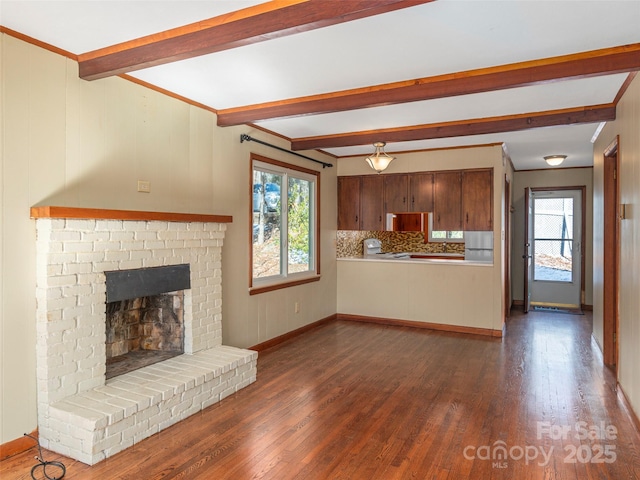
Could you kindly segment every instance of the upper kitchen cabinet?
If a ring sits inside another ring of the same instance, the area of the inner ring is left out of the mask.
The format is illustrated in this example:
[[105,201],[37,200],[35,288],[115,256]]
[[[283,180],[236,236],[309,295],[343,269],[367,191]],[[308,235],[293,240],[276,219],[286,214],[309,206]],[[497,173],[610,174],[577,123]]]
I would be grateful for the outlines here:
[[440,231],[480,231],[493,230],[493,169],[475,169],[469,170],[422,172],[403,174],[344,176],[338,177],[338,230],[366,230],[379,231],[386,229],[386,213],[433,212],[433,229]]
[[461,183],[462,171],[443,171],[434,173],[433,207],[433,230],[440,231],[459,231],[463,229],[462,220],[462,187]]
[[392,174],[383,176],[384,182],[384,193],[385,211],[388,213],[400,213],[410,211],[409,202],[409,175],[405,174]]
[[338,230],[360,230],[360,199],[361,177],[357,176],[342,176],[338,178]]
[[361,177],[360,192],[360,211],[361,215],[360,222],[360,230],[366,230],[379,231],[384,230],[384,220],[386,216],[384,210],[384,193],[383,176],[379,175],[366,175]]
[[493,217],[492,213],[493,195],[493,169],[487,169],[483,170],[466,170],[462,172],[462,195],[463,229],[466,231],[489,231],[493,230]]
[[433,198],[433,193],[434,173],[418,173],[410,174],[409,189],[409,211],[414,212],[432,212],[434,203]]

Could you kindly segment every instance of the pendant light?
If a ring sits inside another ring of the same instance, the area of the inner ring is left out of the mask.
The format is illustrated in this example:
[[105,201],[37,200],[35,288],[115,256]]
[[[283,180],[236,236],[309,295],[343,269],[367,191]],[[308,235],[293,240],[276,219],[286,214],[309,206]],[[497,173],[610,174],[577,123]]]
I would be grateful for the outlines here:
[[375,152],[371,155],[365,158],[365,160],[369,165],[373,169],[378,173],[380,173],[385,170],[388,166],[395,158],[391,156],[384,152],[384,147],[386,144],[386,142],[377,142],[372,145],[375,147]]

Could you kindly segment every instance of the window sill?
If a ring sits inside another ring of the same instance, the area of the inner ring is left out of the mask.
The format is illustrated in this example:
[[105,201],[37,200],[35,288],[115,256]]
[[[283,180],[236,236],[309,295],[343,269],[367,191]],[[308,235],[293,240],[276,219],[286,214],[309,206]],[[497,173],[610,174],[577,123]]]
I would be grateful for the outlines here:
[[250,295],[254,295],[268,292],[300,285],[314,282],[319,281],[321,277],[319,274],[315,276],[306,278],[293,281],[289,281],[281,283],[271,284],[263,286],[250,288],[249,293]]

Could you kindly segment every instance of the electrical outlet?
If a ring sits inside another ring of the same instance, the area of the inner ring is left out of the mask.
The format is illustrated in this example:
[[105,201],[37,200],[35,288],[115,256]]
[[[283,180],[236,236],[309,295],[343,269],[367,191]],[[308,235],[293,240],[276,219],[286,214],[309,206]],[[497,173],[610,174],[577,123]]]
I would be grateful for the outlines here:
[[150,193],[150,182],[148,181],[138,180],[137,185],[137,191],[143,193]]
[[294,309],[295,313],[299,313],[300,311],[300,306],[298,302],[295,302],[294,307]]

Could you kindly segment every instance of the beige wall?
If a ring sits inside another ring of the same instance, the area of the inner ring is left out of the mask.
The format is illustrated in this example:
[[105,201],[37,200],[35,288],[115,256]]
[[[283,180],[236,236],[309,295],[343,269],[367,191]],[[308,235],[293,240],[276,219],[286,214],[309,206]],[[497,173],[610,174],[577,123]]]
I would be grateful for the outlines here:
[[637,416],[640,416],[640,297],[638,293],[640,289],[640,211],[640,76],[637,76],[617,105],[616,120],[608,123],[600,134],[594,146],[594,336],[601,347],[603,340],[603,162],[603,152],[612,141],[619,135],[619,159],[620,203],[628,205],[626,212],[627,218],[620,223],[619,324],[618,336],[619,350],[618,379]]
[[[0,38],[1,137],[0,226],[2,233],[0,261],[0,445],[36,428],[35,341],[35,222],[29,218],[29,207],[44,204],[84,207],[233,215],[233,223],[228,225],[223,252],[223,342],[238,347],[251,346],[335,313],[336,295],[335,246],[336,210],[336,168],[323,169],[305,160],[253,143],[239,143],[240,133],[254,133],[249,127],[217,128],[214,114],[116,77],[90,82],[78,79],[78,63],[3,34]],[[250,223],[250,151],[321,171],[322,281],[254,296],[248,294]],[[151,181],[151,194],[137,193],[138,179]],[[288,148],[284,140],[255,131],[255,136]],[[300,313],[294,314],[293,302],[300,303]]]
[[379,261],[338,259],[338,313],[345,314],[448,325],[490,330],[500,332],[503,326],[500,301],[500,283],[496,284],[494,278],[495,267],[490,265],[465,265],[453,259],[449,264],[394,261]]
[[[505,175],[512,175],[508,163],[504,157],[502,145],[398,154],[385,173],[396,173],[494,167],[494,265],[487,267],[440,266],[407,264],[396,266],[378,263],[338,261],[338,313],[372,316],[376,310],[381,317],[501,330],[504,310],[501,254],[503,250],[504,228],[503,224],[504,212],[503,192]],[[341,159],[338,169],[338,175],[375,174],[362,158]],[[374,280],[387,278],[394,277],[389,295],[371,295],[372,291],[379,291],[379,283]],[[456,312],[474,312],[478,315],[456,314],[443,308],[450,302],[456,302]],[[423,302],[434,298],[440,305],[429,310]],[[480,291],[484,296],[481,302],[476,295]],[[358,276],[362,279],[360,283],[354,281]],[[464,293],[472,289],[474,293]]]
[[574,168],[572,169],[548,169],[529,171],[515,171],[512,189],[514,211],[511,218],[512,230],[512,296],[514,300],[522,301],[524,297],[523,289],[524,273],[522,256],[524,247],[524,187],[551,187],[586,186],[585,237],[584,241],[585,247],[585,305],[593,305],[593,182],[593,168]]

